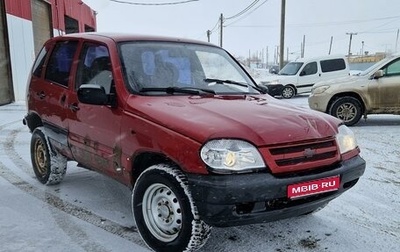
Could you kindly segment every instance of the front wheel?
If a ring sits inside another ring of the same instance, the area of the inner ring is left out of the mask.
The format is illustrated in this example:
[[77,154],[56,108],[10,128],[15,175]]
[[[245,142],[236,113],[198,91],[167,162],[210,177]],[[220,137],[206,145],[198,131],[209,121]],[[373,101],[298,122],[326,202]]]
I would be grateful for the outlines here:
[[282,91],[282,94],[281,94],[283,98],[288,99],[292,98],[295,94],[295,90],[292,86],[288,85],[284,86],[284,87]]
[[151,248],[156,251],[195,251],[205,244],[209,236],[211,228],[199,218],[199,215],[190,193],[186,176],[174,166],[167,164],[152,165],[140,175],[135,184],[132,194],[132,209],[138,230],[145,243]]
[[42,183],[47,185],[51,185],[60,183],[63,179],[65,175],[67,167],[67,158],[63,156],[55,150],[51,149],[51,146],[45,133],[45,129],[42,127],[38,127],[33,131],[31,139],[31,158],[33,169],[37,179]]
[[345,125],[350,126],[356,124],[360,119],[362,115],[362,108],[361,104],[359,100],[353,97],[347,96],[343,97],[341,97],[336,100],[332,105],[330,108],[329,113],[330,114],[335,117],[342,120],[343,121]]

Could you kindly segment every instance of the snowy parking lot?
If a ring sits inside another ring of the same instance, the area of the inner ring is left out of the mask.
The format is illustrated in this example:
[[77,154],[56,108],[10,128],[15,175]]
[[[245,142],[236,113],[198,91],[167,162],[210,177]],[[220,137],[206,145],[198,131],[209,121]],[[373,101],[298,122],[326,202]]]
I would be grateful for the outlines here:
[[[44,186],[35,179],[30,160],[30,134],[27,127],[22,124],[22,119],[26,112],[24,103],[9,104],[0,107],[0,251],[145,251],[149,251],[136,230],[130,207],[131,196],[129,189],[102,175],[77,167],[75,162],[69,162],[66,176],[61,184],[54,186]],[[228,228],[213,228],[210,239],[200,251],[252,251],[335,251],[399,251],[400,245],[400,116],[392,115],[373,115],[362,121],[352,128],[357,138],[361,153],[367,164],[366,172],[357,185],[332,202],[322,210],[311,215],[269,223]],[[307,108],[307,96],[300,96],[287,101]]]

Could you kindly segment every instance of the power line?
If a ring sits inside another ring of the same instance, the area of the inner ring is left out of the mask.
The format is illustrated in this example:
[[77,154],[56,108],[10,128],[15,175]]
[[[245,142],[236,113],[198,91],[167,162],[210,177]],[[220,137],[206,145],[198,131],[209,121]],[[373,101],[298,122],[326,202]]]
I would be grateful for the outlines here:
[[224,19],[227,20],[232,19],[238,17],[242,15],[248,11],[256,4],[260,1],[258,0],[253,1],[249,6],[248,6],[244,9],[238,13],[230,17]]
[[263,5],[270,0],[266,0],[252,10],[251,12],[247,13],[247,15],[243,16],[243,17],[232,22],[226,25],[225,26],[225,27],[230,26],[235,23],[241,20],[242,20],[247,17]]
[[170,5],[174,5],[183,4],[191,2],[200,1],[198,0],[188,0],[175,2],[159,3],[139,3],[131,2],[120,0],[111,0],[109,1],[114,2],[122,4],[138,5],[147,6],[157,6]]

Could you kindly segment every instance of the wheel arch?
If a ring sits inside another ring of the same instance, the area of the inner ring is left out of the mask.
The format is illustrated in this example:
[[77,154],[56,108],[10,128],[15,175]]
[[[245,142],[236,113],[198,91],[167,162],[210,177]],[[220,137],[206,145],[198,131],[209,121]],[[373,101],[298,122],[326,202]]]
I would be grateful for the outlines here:
[[360,102],[361,106],[361,114],[364,114],[366,109],[365,106],[364,100],[362,98],[358,93],[352,92],[342,92],[344,93],[339,93],[334,95],[330,100],[328,103],[328,105],[325,112],[328,113],[329,113],[330,110],[335,101],[340,98],[348,96],[348,97],[352,97],[356,99]]
[[41,118],[37,113],[33,112],[29,112],[25,117],[23,120],[23,124],[28,126],[28,127],[31,133],[32,132],[38,127],[43,126],[43,122]]
[[147,151],[149,152],[142,152],[132,157],[132,165],[131,182],[130,187],[133,188],[133,187],[141,173],[151,166],[154,165],[158,164],[163,163],[173,164],[180,168],[178,164],[163,154],[161,153],[153,152]]

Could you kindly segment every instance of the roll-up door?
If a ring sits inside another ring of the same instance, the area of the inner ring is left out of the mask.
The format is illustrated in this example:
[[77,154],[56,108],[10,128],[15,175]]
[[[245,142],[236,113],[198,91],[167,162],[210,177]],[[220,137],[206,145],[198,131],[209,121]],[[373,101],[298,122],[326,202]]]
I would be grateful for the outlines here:
[[6,19],[4,1],[0,1],[0,105],[9,103],[13,101],[12,84],[10,70],[9,49],[7,40]]
[[34,40],[35,54],[37,55],[42,47],[45,41],[46,41],[53,36],[51,20],[51,8],[50,4],[42,0],[31,0],[32,14],[32,18],[33,28]]

